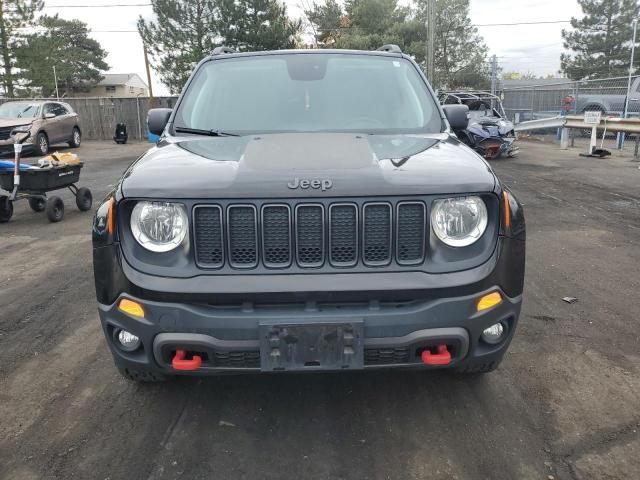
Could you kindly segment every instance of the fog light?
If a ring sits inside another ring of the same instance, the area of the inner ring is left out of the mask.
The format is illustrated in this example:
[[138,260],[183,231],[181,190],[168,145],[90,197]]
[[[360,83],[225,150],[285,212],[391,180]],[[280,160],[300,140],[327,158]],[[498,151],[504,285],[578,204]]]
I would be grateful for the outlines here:
[[496,344],[501,341],[504,335],[505,331],[505,326],[501,323],[497,323],[485,329],[482,334],[482,339],[486,342],[490,344]]
[[135,335],[125,330],[117,330],[117,339],[119,343],[120,348],[126,351],[134,351],[139,347],[141,343],[139,338]]

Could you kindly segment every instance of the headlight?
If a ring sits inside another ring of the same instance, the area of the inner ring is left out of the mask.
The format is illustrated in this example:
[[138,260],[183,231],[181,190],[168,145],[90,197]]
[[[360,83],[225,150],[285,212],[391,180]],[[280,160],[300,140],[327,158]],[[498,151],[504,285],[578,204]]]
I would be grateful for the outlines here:
[[185,208],[182,204],[162,202],[150,202],[145,201],[137,203],[132,212],[130,225],[134,238],[145,248],[154,252],[166,252],[174,249],[180,245],[186,236],[188,225],[188,220]]
[[14,128],[11,133],[12,135],[16,133],[25,133],[30,131],[32,126],[33,125],[23,125]]
[[473,196],[443,199],[434,201],[431,216],[432,228],[437,237],[444,243],[453,247],[464,247],[472,244],[480,238],[486,230],[488,217],[485,202],[479,197]]

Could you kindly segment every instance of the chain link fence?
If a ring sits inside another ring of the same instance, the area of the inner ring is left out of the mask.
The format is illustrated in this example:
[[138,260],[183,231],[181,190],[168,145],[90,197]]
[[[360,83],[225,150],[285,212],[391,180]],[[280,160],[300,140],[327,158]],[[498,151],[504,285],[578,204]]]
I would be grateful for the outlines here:
[[[505,87],[501,93],[505,110],[508,116],[517,123],[523,121],[569,114],[581,114],[586,111],[598,110],[609,116],[622,116],[627,95],[628,77],[611,78],[583,81],[570,81],[518,87]],[[631,78],[631,88],[629,97],[628,116],[634,117],[640,115],[640,75]]]

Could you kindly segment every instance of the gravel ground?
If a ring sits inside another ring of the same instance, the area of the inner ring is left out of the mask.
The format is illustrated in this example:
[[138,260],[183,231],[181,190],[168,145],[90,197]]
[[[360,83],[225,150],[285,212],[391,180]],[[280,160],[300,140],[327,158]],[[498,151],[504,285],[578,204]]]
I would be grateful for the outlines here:
[[[0,225],[0,478],[5,479],[287,479],[640,479],[640,323],[637,312],[640,284],[640,164],[623,155],[606,160],[579,158],[578,149],[564,151],[545,143],[523,142],[519,158],[493,161],[494,168],[525,205],[528,228],[528,258],[524,305],[519,331],[500,369],[481,378],[457,378],[444,373],[406,372],[371,372],[340,374],[185,378],[163,385],[139,385],[123,380],[117,373],[100,330],[93,289],[89,228],[91,215],[77,211],[71,194],[63,192],[67,213],[63,223],[49,224],[43,214],[32,213],[24,201],[17,204],[13,221]],[[86,142],[78,152],[86,163],[81,182],[93,190],[95,199],[102,198],[124,170],[149,145]],[[562,302],[565,295],[578,298],[576,304]]]

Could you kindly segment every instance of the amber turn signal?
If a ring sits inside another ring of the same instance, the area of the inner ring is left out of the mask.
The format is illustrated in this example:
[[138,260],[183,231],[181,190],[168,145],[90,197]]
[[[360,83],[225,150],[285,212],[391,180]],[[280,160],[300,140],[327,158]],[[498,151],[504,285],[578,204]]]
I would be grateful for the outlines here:
[[144,310],[142,306],[138,303],[134,301],[127,299],[122,299],[119,304],[119,310],[125,313],[133,316],[144,317]]
[[502,298],[500,292],[493,292],[484,296],[478,301],[477,308],[478,312],[486,310],[502,303]]

